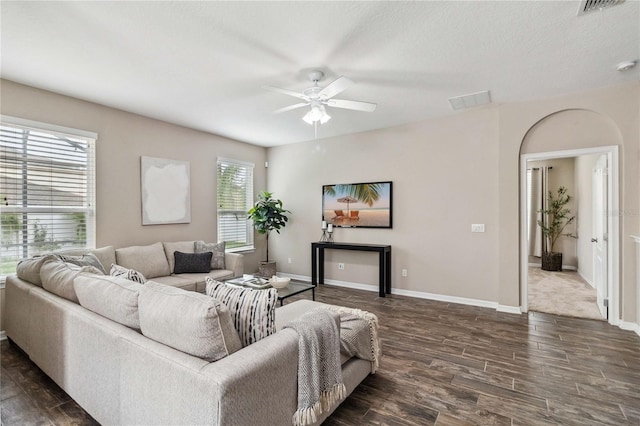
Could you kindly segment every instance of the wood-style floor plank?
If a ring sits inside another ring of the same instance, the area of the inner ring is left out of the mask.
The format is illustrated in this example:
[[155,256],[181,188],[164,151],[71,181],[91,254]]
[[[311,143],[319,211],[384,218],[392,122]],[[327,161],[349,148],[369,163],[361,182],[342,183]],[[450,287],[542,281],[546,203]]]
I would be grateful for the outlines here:
[[[383,355],[378,373],[368,377],[326,421],[325,425],[514,425],[575,424],[640,425],[640,338],[632,332],[613,327],[603,321],[572,318],[534,312],[524,315],[507,314],[490,309],[391,295],[381,299],[375,293],[322,285],[316,291],[318,301],[362,309],[375,313],[379,318]],[[62,424],[95,425],[95,421],[49,379],[21,351],[3,341],[0,347],[2,354],[2,424]],[[286,301],[309,298],[306,293]]]

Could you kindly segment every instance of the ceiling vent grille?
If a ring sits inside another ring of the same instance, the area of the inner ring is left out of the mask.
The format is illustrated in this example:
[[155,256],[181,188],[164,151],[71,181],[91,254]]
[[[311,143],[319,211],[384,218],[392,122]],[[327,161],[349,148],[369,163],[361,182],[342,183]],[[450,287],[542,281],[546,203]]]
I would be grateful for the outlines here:
[[490,103],[491,102],[489,90],[480,92],[454,97],[448,99],[453,110],[457,110],[474,107]]
[[624,0],[581,0],[577,15],[578,16],[597,11],[601,11],[604,9],[620,4],[624,2]]

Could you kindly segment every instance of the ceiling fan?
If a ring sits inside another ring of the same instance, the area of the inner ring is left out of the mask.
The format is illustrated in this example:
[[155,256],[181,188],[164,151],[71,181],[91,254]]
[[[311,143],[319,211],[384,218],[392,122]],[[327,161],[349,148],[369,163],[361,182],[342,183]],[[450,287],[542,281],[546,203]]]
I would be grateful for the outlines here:
[[375,103],[338,99],[331,99],[336,95],[347,89],[355,83],[344,76],[339,77],[324,88],[318,86],[318,82],[324,77],[324,72],[317,70],[312,70],[307,77],[315,84],[311,87],[306,89],[301,93],[289,90],[271,86],[263,86],[264,89],[292,96],[303,100],[303,102],[292,105],[273,111],[274,114],[281,113],[308,106],[311,108],[303,118],[304,121],[317,127],[318,122],[323,125],[331,118],[326,111],[325,106],[362,111],[371,112],[375,110],[377,105]]

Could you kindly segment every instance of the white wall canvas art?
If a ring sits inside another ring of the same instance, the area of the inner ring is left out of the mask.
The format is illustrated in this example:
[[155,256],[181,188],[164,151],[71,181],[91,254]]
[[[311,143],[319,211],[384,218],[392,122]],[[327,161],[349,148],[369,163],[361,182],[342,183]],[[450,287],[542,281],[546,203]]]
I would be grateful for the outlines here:
[[142,216],[142,225],[191,223],[190,198],[190,162],[142,156],[141,161]]

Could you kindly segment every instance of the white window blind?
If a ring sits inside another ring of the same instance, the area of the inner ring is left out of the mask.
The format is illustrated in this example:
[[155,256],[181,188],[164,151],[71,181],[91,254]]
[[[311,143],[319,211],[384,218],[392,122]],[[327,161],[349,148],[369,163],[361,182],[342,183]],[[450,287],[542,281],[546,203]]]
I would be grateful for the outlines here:
[[14,273],[18,260],[60,249],[73,248],[95,247],[95,156],[94,152],[95,134],[3,116],[0,121],[0,214],[1,220],[0,279]]
[[254,248],[252,223],[247,214],[253,203],[253,176],[254,164],[229,159],[219,158],[217,162],[217,212],[218,242],[226,241],[226,248],[230,251],[236,251],[249,250]]

